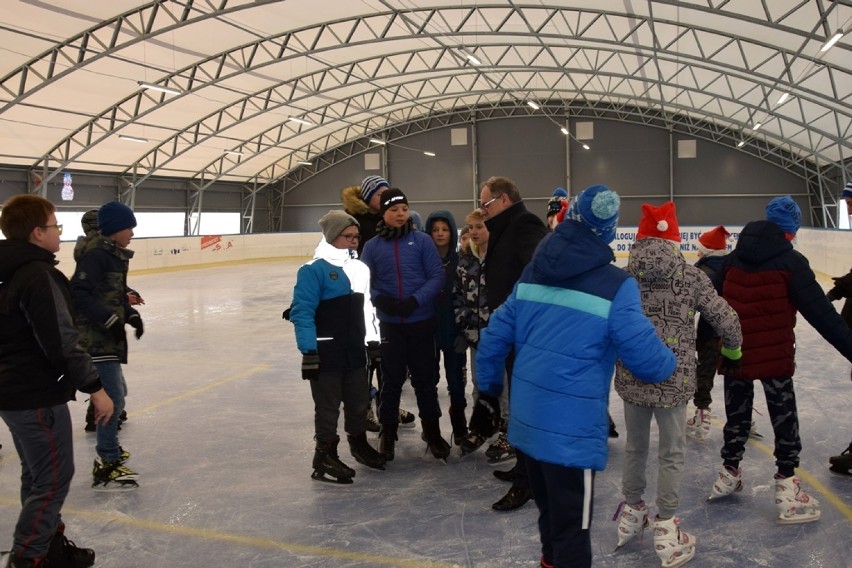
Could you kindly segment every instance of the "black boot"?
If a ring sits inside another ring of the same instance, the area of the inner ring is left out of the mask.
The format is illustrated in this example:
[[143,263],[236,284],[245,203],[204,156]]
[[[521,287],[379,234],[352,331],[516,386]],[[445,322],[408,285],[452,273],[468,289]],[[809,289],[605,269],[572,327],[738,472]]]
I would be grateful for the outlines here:
[[383,423],[379,435],[379,451],[384,457],[386,461],[393,461],[395,452],[395,443],[398,439],[397,434],[399,426],[399,423]]
[[460,446],[468,432],[467,427],[467,422],[464,408],[457,409],[450,405],[449,414],[452,427],[452,439],[456,446]]
[[348,435],[348,440],[350,448],[350,452],[357,462],[374,469],[384,470],[386,461],[383,455],[374,449],[367,440],[366,433],[363,432],[355,435]]
[[509,511],[517,509],[521,507],[528,502],[532,498],[532,494],[529,489],[516,487],[512,486],[509,490],[506,495],[492,505],[492,509],[499,511]]
[[48,553],[46,558],[48,566],[62,566],[70,568],[87,568],[93,565],[95,561],[95,552],[91,549],[77,547],[74,542],[66,538],[64,533],[65,527],[64,523],[60,521],[59,528],[51,541]]
[[340,461],[337,453],[337,449],[339,438],[329,441],[317,441],[313,462],[314,471],[311,476],[314,480],[344,484],[352,484],[352,479],[355,475],[355,470],[350,468]]
[[423,419],[421,422],[423,430],[421,438],[427,442],[427,448],[436,459],[445,460],[449,456],[451,447],[441,436],[440,428],[438,418],[432,419]]

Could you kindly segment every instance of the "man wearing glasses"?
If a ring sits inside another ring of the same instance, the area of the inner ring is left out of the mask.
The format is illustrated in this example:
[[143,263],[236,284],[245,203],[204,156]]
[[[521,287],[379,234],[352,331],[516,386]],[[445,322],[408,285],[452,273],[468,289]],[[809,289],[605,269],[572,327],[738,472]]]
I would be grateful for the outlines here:
[[[503,177],[491,177],[480,186],[480,208],[489,232],[488,251],[482,270],[487,287],[486,300],[489,312],[493,313],[507,299],[525,266],[529,263],[538,244],[547,234],[547,228],[539,217],[526,209],[516,184],[510,179]],[[511,511],[519,508],[532,498],[524,462],[524,456],[516,451],[516,464],[510,473],[501,479],[512,479],[512,486],[504,497],[493,504],[492,508],[499,511]],[[511,383],[511,371],[515,355],[510,354],[506,361],[507,381]]]

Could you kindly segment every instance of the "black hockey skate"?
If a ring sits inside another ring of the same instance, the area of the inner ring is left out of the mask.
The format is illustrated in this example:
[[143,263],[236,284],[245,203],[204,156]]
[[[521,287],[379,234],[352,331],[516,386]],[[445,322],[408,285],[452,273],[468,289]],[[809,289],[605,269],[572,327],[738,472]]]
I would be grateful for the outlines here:
[[830,457],[829,461],[831,464],[830,471],[841,475],[852,476],[852,443],[850,443],[849,447],[839,455]]
[[451,406],[449,410],[450,421],[452,426],[452,441],[456,446],[461,446],[462,442],[468,433],[467,422],[464,409],[465,408],[457,409]]
[[387,462],[393,461],[395,454],[395,443],[398,439],[397,435],[399,424],[397,423],[390,423],[388,424],[383,424],[379,436],[379,451],[384,457]]
[[318,481],[341,484],[352,484],[356,471],[342,463],[338,456],[337,451],[338,439],[333,441],[317,442],[312,465],[314,469],[311,478]]
[[366,433],[362,433],[355,435],[349,435],[348,439],[351,453],[357,462],[374,469],[385,470],[385,465],[386,461],[384,456],[373,448],[367,440]]
[[435,458],[444,461],[446,464],[446,459],[450,454],[451,447],[441,435],[438,419],[421,420],[423,431],[421,435],[422,439],[427,442],[427,449]]

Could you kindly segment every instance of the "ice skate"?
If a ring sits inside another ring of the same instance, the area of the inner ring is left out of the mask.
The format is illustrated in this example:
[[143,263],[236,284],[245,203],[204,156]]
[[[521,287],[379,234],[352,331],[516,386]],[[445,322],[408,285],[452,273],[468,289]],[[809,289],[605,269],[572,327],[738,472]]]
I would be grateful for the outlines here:
[[451,440],[455,445],[460,446],[468,432],[467,423],[464,408],[458,409],[451,406],[449,410],[450,421],[452,426],[452,433]]
[[460,443],[460,448],[462,456],[472,453],[479,449],[486,442],[486,438],[473,430],[469,430],[468,433]]
[[775,474],[775,502],[779,513],[778,524],[794,524],[811,522],[819,520],[820,516],[819,502],[803,490],[800,485],[799,477],[781,477],[780,474]]
[[852,476],[852,443],[850,443],[849,447],[839,455],[830,457],[829,461],[831,465],[830,471],[841,475]]
[[686,435],[691,438],[698,441],[704,441],[708,435],[710,430],[710,418],[711,416],[709,408],[705,409],[695,408],[695,415],[686,422]]
[[352,479],[355,475],[356,471],[346,465],[338,458],[337,451],[338,440],[317,442],[312,464],[314,470],[310,478],[319,481],[341,484],[349,484],[354,483]]
[[716,480],[713,485],[710,495],[707,500],[711,500],[725,497],[734,493],[742,491],[743,487],[742,480],[742,470],[728,466],[724,466],[719,472]]
[[497,439],[486,449],[485,453],[488,463],[493,464],[501,463],[515,458],[516,454],[515,450],[508,442],[506,432],[500,432]]
[[137,473],[124,466],[121,461],[114,461],[112,462],[104,460],[99,456],[94,459],[93,474],[93,481],[92,488],[99,491],[124,491],[137,489],[139,487],[136,479],[139,477]]
[[752,419],[751,421],[749,433],[749,437],[754,439],[758,439],[759,440],[764,438],[764,436],[759,432],[757,430],[755,421]]
[[415,428],[415,415],[408,411],[400,407],[399,412],[399,423],[400,427],[405,428]]
[[355,460],[363,465],[374,469],[385,470],[385,459],[383,455],[375,450],[369,443],[365,433],[348,436],[350,451]]
[[422,425],[423,431],[421,437],[427,444],[427,449],[435,458],[446,462],[446,458],[449,456],[451,447],[441,435],[438,419],[433,419],[429,420],[422,420]]
[[95,561],[95,553],[92,549],[79,547],[65,536],[65,525],[61,521],[59,527],[51,541],[47,556],[47,566],[62,566],[70,568],[87,568],[93,565]]
[[393,423],[391,424],[383,424],[380,432],[379,433],[379,446],[378,450],[384,457],[387,462],[393,461],[395,454],[395,443],[398,439],[398,423]]
[[377,419],[373,410],[372,405],[368,406],[366,422],[366,430],[370,432],[379,432],[381,427]]
[[643,501],[632,505],[622,501],[619,505],[613,518],[613,521],[618,520],[617,534],[618,540],[615,550],[620,549],[638,534],[642,533],[649,523],[648,516],[648,509]]
[[675,568],[683,565],[695,556],[695,537],[689,533],[680,530],[678,526],[680,519],[674,517],[669,519],[663,520],[656,518],[654,522],[654,543],[656,552],[662,563],[662,568]]

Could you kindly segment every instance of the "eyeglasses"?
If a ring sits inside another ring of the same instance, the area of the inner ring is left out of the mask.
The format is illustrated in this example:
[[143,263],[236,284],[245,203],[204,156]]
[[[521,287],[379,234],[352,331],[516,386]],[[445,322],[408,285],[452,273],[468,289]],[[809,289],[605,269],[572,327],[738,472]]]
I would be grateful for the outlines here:
[[341,234],[338,236],[343,238],[348,242],[352,242],[356,240],[359,240],[363,237],[359,234],[353,234],[349,235],[345,234]]
[[497,195],[499,196],[496,196],[484,203],[480,202],[479,208],[484,211],[495,201],[499,199],[502,195]]
[[51,228],[49,227],[54,227],[56,228],[59,235],[62,235],[63,231],[63,225],[61,224],[55,224],[51,225],[47,225],[41,226],[41,228],[46,229]]

